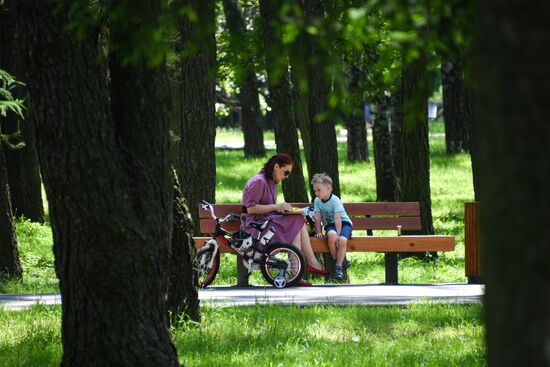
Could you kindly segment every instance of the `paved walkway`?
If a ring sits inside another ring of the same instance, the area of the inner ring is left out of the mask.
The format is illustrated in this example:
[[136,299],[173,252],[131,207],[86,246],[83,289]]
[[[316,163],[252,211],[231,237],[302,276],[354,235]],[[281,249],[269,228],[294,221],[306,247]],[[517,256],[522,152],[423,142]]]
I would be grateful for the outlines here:
[[[484,285],[458,284],[431,284],[411,285],[322,285],[310,287],[293,287],[279,290],[272,287],[250,287],[242,288],[226,286],[219,286],[200,291],[199,295],[202,305],[227,306],[244,306],[258,304],[312,305],[326,304],[347,305],[351,304],[368,305],[405,305],[417,302],[448,303],[468,304],[481,302],[484,291]],[[0,307],[10,310],[24,309],[36,304],[54,305],[62,302],[59,294],[44,294],[42,295],[0,295]]]

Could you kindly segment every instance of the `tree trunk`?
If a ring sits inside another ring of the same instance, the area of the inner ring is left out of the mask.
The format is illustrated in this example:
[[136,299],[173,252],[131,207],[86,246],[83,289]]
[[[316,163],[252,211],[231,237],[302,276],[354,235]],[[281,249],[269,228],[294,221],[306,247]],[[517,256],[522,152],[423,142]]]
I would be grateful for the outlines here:
[[[25,146],[21,149],[13,150],[7,147],[4,148],[10,190],[12,211],[17,216],[24,216],[32,221],[44,222],[44,215],[38,159],[35,147],[35,131],[30,110],[25,111],[26,118],[20,125]],[[0,11],[0,69],[5,70],[16,77],[16,79],[21,80],[22,73],[14,55],[15,41],[13,29],[15,20],[8,6],[3,6]],[[2,132],[6,134],[17,132],[19,118],[13,114],[3,117]],[[25,98],[23,86],[12,91],[15,97],[21,99]]]
[[275,134],[275,138],[278,152],[283,152],[289,154],[294,162],[293,173],[283,183],[284,198],[288,202],[309,202],[305,184],[298,140],[297,128],[294,122],[293,110],[288,68],[288,58],[284,50],[284,46],[278,32],[280,32],[276,19],[278,15],[279,8],[268,0],[260,0],[261,27],[262,31],[267,75]]
[[494,1],[476,3],[479,16],[476,81],[474,120],[479,135],[474,135],[479,151],[483,208],[481,212],[483,278],[486,282],[485,309],[488,366],[550,366],[550,289],[548,283],[550,277],[548,236],[546,232],[550,207],[550,174],[548,159],[550,155],[550,125],[548,121],[550,106],[548,102],[550,73],[548,56],[541,53],[541,47],[550,43],[550,30],[548,26],[549,2],[534,3],[526,9],[523,2],[517,0],[506,4]]
[[174,194],[173,217],[173,225],[171,243],[171,251],[169,277],[169,283],[167,299],[167,307],[169,312],[172,325],[176,325],[181,321],[189,320],[200,321],[201,317],[197,290],[198,286],[195,273],[192,262],[196,253],[193,238],[193,222],[187,206],[186,201],[181,192],[177,179],[177,175],[174,170]]
[[388,201],[393,202],[398,200],[398,195],[396,183],[396,178],[393,164],[391,140],[389,128],[390,103],[391,103],[390,97],[382,96],[377,100],[377,112],[373,121],[373,128],[372,126],[376,177],[377,201],[383,202]]
[[223,5],[227,28],[229,32],[230,45],[235,59],[240,91],[239,95],[241,103],[242,121],[242,126],[244,138],[244,153],[245,157],[261,157],[265,156],[265,151],[258,90],[258,81],[254,69],[253,53],[247,47],[250,41],[247,37],[245,20],[240,7],[236,0],[223,0]]
[[194,44],[196,48],[196,52],[186,55],[181,55],[181,59],[177,61],[176,80],[177,88],[174,92],[179,103],[173,107],[177,118],[175,133],[179,139],[178,154],[176,162],[176,169],[183,193],[188,202],[197,234],[200,230],[198,218],[198,206],[202,199],[214,203],[216,176],[215,147],[216,124],[215,113],[215,83],[216,47],[214,35],[215,25],[215,4],[213,0],[202,1],[197,0],[175,4],[174,6],[187,5],[197,13],[199,21],[194,23],[186,16],[181,17],[179,25],[180,38],[176,43],[176,52],[189,51],[190,46]]
[[[26,111],[26,119],[20,124],[25,145],[22,149],[11,149],[4,146],[13,213],[17,216],[23,216],[28,219],[35,222],[44,222],[44,214],[38,158],[35,146],[35,130],[34,125],[30,111]],[[8,134],[15,132],[12,128],[16,123],[12,118],[7,125],[11,125],[11,127],[5,128],[3,132]]]
[[353,51],[353,56],[350,61],[351,79],[349,87],[349,91],[352,101],[352,113],[346,118],[347,126],[347,151],[348,161],[352,162],[369,161],[369,156],[367,136],[367,131],[363,108],[364,103],[363,94],[361,87],[361,80],[363,73],[361,67],[361,58],[358,51]]
[[[46,190],[48,194],[54,242],[55,265],[62,297],[62,366],[148,365],[179,366],[175,348],[170,339],[165,302],[170,244],[172,197],[172,185],[169,154],[166,82],[161,68],[149,69],[140,57],[133,65],[124,67],[119,63],[122,55],[114,54],[111,61],[112,97],[110,101],[104,71],[98,63],[98,34],[88,34],[78,41],[65,31],[68,22],[67,11],[61,6],[54,13],[43,1],[16,1],[20,52],[18,59],[29,73],[27,78],[37,130],[37,146]],[[143,14],[156,16],[161,4],[134,2],[128,10],[127,19],[143,20]],[[113,22],[111,29],[112,38],[120,43],[131,38],[136,30],[133,26],[120,30]]]
[[464,75],[461,63],[458,59],[453,60],[449,59],[441,61],[441,74],[443,94],[443,114],[445,125],[445,135],[446,149],[447,153],[454,153],[462,151],[468,151],[469,147],[469,132],[467,119],[472,117],[467,113],[466,108],[464,80]]
[[[328,97],[330,90],[330,83],[328,77],[324,72],[324,61],[328,60],[327,50],[323,50],[320,45],[318,39],[311,35],[307,35],[306,60],[309,60],[308,69],[308,87],[309,113],[311,124],[310,136],[311,142],[311,167],[310,172],[323,172],[329,175],[333,181],[333,193],[340,197],[340,191],[338,165],[338,158],[336,134],[334,121],[326,117],[328,110]],[[323,3],[319,0],[306,0],[304,3],[304,12],[307,22],[312,22],[317,19],[324,19]]]
[[[6,167],[6,163],[3,151],[3,145],[0,139],[0,278],[5,277],[20,277],[22,273],[22,269],[20,264],[16,231],[15,224],[13,220],[10,199],[10,193],[8,185],[8,180]],[[3,125],[3,121],[0,125]]]
[[[294,116],[299,126],[308,175],[310,179],[315,172],[311,172],[311,137],[310,139],[311,123],[309,113],[308,84],[307,80],[308,76],[305,47],[306,47],[306,40],[304,34],[299,34],[296,41],[291,46],[291,51],[289,55],[291,66],[291,77],[293,86],[292,93],[293,96]],[[309,187],[309,180],[306,180],[306,187]],[[295,2],[300,2],[300,0],[295,0]]]
[[404,124],[402,130],[402,139],[401,143],[402,157],[401,201],[416,201],[420,203],[422,227],[421,231],[407,231],[412,234],[434,234],[431,209],[430,186],[429,142],[428,137],[428,122],[426,110],[428,98],[428,84],[426,78],[426,59],[424,55],[419,58],[409,62],[404,61],[402,74],[403,82],[403,108]]
[[401,135],[403,124],[403,99],[402,88],[401,86],[391,94],[391,112],[390,116],[391,122],[390,126],[392,158],[395,173],[397,181],[398,193],[400,192],[400,182],[402,175],[402,160],[401,139]]
[[475,201],[481,202],[484,201],[481,186],[481,177],[480,158],[479,153],[480,149],[477,145],[478,143],[474,136],[480,134],[479,129],[477,125],[479,120],[473,118],[474,114],[473,107],[473,87],[466,87],[466,109],[472,118],[469,119],[471,123],[469,127],[470,134],[470,151],[474,193]]

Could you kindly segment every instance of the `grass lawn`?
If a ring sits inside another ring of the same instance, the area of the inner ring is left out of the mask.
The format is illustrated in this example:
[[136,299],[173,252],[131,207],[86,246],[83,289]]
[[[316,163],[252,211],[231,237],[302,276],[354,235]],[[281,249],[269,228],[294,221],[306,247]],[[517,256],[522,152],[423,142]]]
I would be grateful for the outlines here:
[[[188,323],[172,329],[172,336],[178,350],[180,361],[187,366],[333,366],[341,364],[347,366],[482,366],[486,365],[483,340],[482,309],[480,305],[433,305],[417,304],[405,308],[389,307],[336,307],[318,306],[301,308],[292,306],[260,306],[231,308],[203,308],[203,320],[200,324]],[[60,330],[61,311],[59,306],[51,307],[38,306],[26,311],[0,311],[0,366],[58,366],[62,354]]]

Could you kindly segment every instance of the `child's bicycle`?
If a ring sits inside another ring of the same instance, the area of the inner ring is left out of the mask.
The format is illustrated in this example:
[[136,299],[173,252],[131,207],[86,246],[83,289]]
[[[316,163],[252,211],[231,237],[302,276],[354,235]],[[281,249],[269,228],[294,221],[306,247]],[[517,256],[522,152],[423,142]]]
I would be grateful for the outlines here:
[[243,231],[238,231],[232,234],[222,228],[222,223],[235,221],[239,219],[238,215],[231,213],[222,219],[215,215],[213,206],[206,201],[202,201],[202,209],[209,210],[216,224],[212,236],[197,253],[194,262],[194,266],[198,273],[198,283],[201,288],[205,288],[213,282],[218,272],[220,264],[220,246],[224,247],[241,258],[250,275],[253,269],[259,267],[267,282],[278,288],[282,288],[296,284],[303,276],[305,269],[306,261],[300,250],[292,244],[280,243],[270,243],[271,239],[275,233],[275,228],[270,225],[270,220],[262,222],[252,222],[251,225],[259,231],[257,238]]

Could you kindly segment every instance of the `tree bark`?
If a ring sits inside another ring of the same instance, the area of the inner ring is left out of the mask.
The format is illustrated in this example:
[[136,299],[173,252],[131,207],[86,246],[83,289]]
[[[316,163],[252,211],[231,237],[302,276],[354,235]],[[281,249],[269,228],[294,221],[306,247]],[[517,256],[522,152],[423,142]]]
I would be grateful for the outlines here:
[[402,165],[401,135],[403,124],[403,97],[402,88],[401,86],[391,94],[391,118],[390,128],[391,138],[392,158],[397,181],[398,193],[400,190],[400,182],[402,175]]
[[471,114],[468,114],[467,107],[465,99],[464,74],[461,62],[457,59],[450,59],[442,60],[441,67],[441,72],[443,95],[443,114],[445,125],[445,132],[446,152],[450,154],[469,150],[469,132],[467,119],[471,118]]
[[[329,78],[325,75],[324,62],[328,59],[327,50],[323,50],[319,44],[319,40],[311,35],[308,35],[306,45],[306,60],[310,60],[307,68],[308,72],[308,90],[309,112],[311,124],[310,137],[311,143],[311,166],[310,173],[316,173],[323,172],[329,175],[333,181],[333,193],[340,197],[340,191],[338,165],[338,157],[335,124],[332,119],[327,118],[328,106],[328,98],[330,90]],[[306,22],[311,22],[325,18],[323,4],[320,0],[304,0],[304,14],[306,18]]]
[[484,201],[481,186],[481,178],[482,172],[481,172],[479,152],[481,148],[477,146],[478,142],[474,137],[480,134],[478,125],[479,120],[474,118],[473,94],[473,89],[471,86],[466,88],[466,100],[467,110],[470,115],[471,126],[469,127],[470,135],[470,154],[472,171],[474,194],[475,201],[481,202]]
[[[174,6],[189,6],[198,14],[198,20],[195,24],[185,15],[179,21],[179,38],[176,44],[176,52],[182,57],[177,61],[176,70],[176,81],[175,99],[178,103],[173,108],[177,120],[174,127],[175,133],[179,140],[177,149],[176,169],[183,193],[188,202],[190,211],[195,225],[195,230],[198,234],[200,230],[198,218],[198,206],[202,199],[214,203],[216,176],[215,147],[216,124],[215,113],[215,83],[216,47],[214,35],[215,27],[215,2],[211,0],[204,1],[194,0],[190,1],[177,2]],[[196,51],[188,54],[192,45],[196,46]]]
[[171,243],[171,251],[169,277],[169,283],[167,299],[167,306],[172,326],[186,320],[199,321],[201,318],[197,288],[198,288],[196,274],[193,268],[193,260],[196,254],[193,237],[193,222],[186,201],[181,192],[179,184],[177,180],[177,175],[174,170],[174,194],[173,217],[173,225]]
[[[15,150],[5,146],[4,150],[10,190],[12,213],[17,216],[23,216],[32,221],[44,222],[44,213],[41,189],[41,181],[38,162],[38,158],[35,147],[35,136],[34,125],[29,108],[25,112],[26,118],[20,125],[25,147]],[[22,72],[14,55],[15,41],[13,29],[15,21],[13,14],[10,14],[10,8],[4,5],[0,11],[0,68],[15,76],[17,80],[21,80]],[[18,118],[13,114],[9,114],[3,118],[2,130],[3,134],[12,134],[18,130]],[[26,92],[23,87],[18,87],[12,91],[15,98],[23,99]]]
[[[19,149],[12,149],[4,147],[10,190],[12,207],[14,215],[19,216],[23,216],[28,219],[35,222],[44,222],[44,214],[40,173],[37,153],[35,147],[35,130],[30,111],[27,111],[25,120],[21,124],[22,135],[25,146]],[[10,125],[12,127],[4,128],[2,132],[10,134],[16,131],[12,128],[16,123],[11,117],[9,123],[3,126]]]
[[261,26],[268,83],[277,151],[286,153],[290,155],[294,163],[292,174],[283,183],[284,198],[288,202],[309,202],[305,184],[298,140],[297,128],[294,122],[293,110],[288,68],[288,59],[280,34],[281,29],[277,23],[279,8],[268,0],[260,0],[260,6]]
[[396,183],[396,179],[392,157],[392,150],[390,133],[389,129],[390,97],[384,96],[380,96],[377,102],[377,112],[374,117],[372,130],[373,134],[374,155],[375,163],[376,179],[377,201],[383,202],[388,201],[393,202],[398,200],[398,195]]
[[[112,96],[110,101],[104,71],[98,60],[98,35],[91,32],[78,41],[65,31],[68,21],[67,10],[60,6],[54,13],[47,3],[40,1],[17,1],[17,31],[20,38],[18,59],[24,64],[35,116],[40,163],[44,170],[44,184],[48,194],[54,242],[55,265],[62,297],[62,322],[63,366],[149,365],[178,366],[177,355],[167,327],[165,298],[167,289],[167,272],[169,260],[172,201],[172,182],[170,172],[166,84],[162,68],[149,68],[141,57],[133,65],[121,66],[122,54],[111,55]],[[150,21],[159,14],[161,4],[142,1],[133,2],[126,15],[135,22]],[[120,43],[132,37],[137,23],[121,30],[113,21],[110,33]]]
[[10,199],[10,194],[6,167],[6,163],[3,151],[3,145],[0,139],[0,278],[5,277],[12,277],[19,278],[22,274],[22,270],[19,258],[18,245],[15,224],[13,220]]
[[428,84],[426,78],[426,57],[422,56],[418,59],[408,62],[404,61],[402,74],[403,82],[403,122],[401,146],[402,150],[402,158],[401,201],[416,201],[420,203],[422,229],[418,231],[407,231],[412,234],[434,234],[431,208],[430,187],[430,177],[428,123],[426,109],[428,98]]
[[541,47],[550,43],[550,33],[547,17],[550,11],[550,4],[546,2],[534,3],[526,9],[522,1],[509,2],[490,1],[476,3],[480,28],[478,32],[474,122],[478,133],[474,135],[479,152],[483,201],[481,220],[483,278],[486,283],[485,305],[487,356],[489,366],[550,366],[550,289],[547,284],[550,277],[548,236],[546,232],[550,205],[550,174],[548,159],[550,155],[550,125],[548,119],[550,108],[548,101],[550,82],[549,57],[540,53]]
[[254,68],[254,63],[252,53],[247,47],[250,41],[247,37],[245,20],[240,7],[236,0],[223,0],[223,5],[231,48],[236,60],[236,66],[240,91],[239,96],[241,102],[242,122],[242,126],[244,138],[244,153],[245,157],[261,157],[265,156],[265,151],[258,90],[258,82]]
[[363,96],[363,91],[361,87],[363,72],[361,66],[361,58],[358,51],[353,51],[353,56],[350,61],[351,77],[349,91],[352,102],[352,112],[348,115],[346,120],[347,124],[347,151],[348,161],[352,162],[369,161],[369,156],[367,136],[367,130],[363,107],[364,103]]
[[[294,43],[290,45],[291,49],[289,56],[291,67],[291,76],[293,87],[292,91],[294,111],[294,116],[299,126],[305,160],[309,177],[311,178],[313,174],[311,166],[311,137],[310,139],[311,123],[309,113],[308,84],[307,80],[308,76],[305,47],[307,46],[305,35],[301,32]],[[301,0],[294,0],[300,6]],[[309,180],[306,180],[306,187],[309,187]]]

